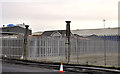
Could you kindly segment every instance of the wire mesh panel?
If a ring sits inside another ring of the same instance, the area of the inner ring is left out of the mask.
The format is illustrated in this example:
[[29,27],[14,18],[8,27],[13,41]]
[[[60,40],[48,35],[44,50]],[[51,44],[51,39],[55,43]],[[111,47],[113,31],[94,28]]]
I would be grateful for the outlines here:
[[65,54],[64,50],[65,52],[65,38],[60,38],[56,37],[52,38],[54,37],[29,37],[28,42],[28,50],[29,54],[28,55],[28,59],[33,60],[43,61],[56,62],[65,61],[62,59],[66,56],[63,54]]
[[118,40],[115,38],[113,41],[112,38],[109,38],[109,40],[106,40],[106,65],[114,66],[118,66]]
[[99,65],[114,66],[118,66],[118,42],[114,37],[114,40],[111,38],[110,37],[108,41],[108,39],[96,38],[72,38],[71,41],[71,50],[70,59],[70,63],[76,64],[80,64],[95,65]]
[[[71,37],[70,42],[70,62],[68,63],[75,64],[80,64],[95,65],[99,65],[114,66],[118,66],[118,43],[119,41],[117,37],[110,37],[106,38],[98,37],[88,37],[84,38],[80,37]],[[27,42],[27,60],[43,61],[50,62],[61,62],[67,63],[68,57],[68,46],[66,37],[47,37],[33,36],[29,36]],[[2,50],[4,57],[11,58],[21,58],[23,56],[24,52],[24,38],[2,38]]]
[[2,38],[2,52],[3,56],[4,56],[8,58],[20,58],[23,54],[23,39],[21,38]]

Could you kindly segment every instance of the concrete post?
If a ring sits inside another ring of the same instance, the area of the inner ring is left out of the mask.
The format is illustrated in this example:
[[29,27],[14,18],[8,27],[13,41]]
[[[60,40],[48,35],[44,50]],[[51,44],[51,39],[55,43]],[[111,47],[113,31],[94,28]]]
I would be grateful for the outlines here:
[[67,43],[66,44],[68,45],[67,54],[67,63],[71,62],[70,61],[70,48],[71,50],[70,41],[71,32],[70,29],[70,25],[71,21],[64,21],[67,23],[66,28],[66,33]]
[[27,60],[27,41],[28,31],[29,25],[25,25],[26,30],[25,28],[24,40],[24,55],[23,59],[26,60]]

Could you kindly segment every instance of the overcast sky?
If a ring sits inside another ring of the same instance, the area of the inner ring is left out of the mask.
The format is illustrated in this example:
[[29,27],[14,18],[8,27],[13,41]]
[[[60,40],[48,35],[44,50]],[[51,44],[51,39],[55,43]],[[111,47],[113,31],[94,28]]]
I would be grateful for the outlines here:
[[106,19],[106,28],[109,27],[118,27],[118,1],[120,0],[1,0],[0,5],[0,14],[2,22],[0,26],[1,28],[4,23],[4,25],[11,24],[20,24],[24,22],[25,24],[30,25],[30,27],[33,31],[33,32],[49,30],[62,30],[66,29],[66,25],[65,21],[68,20],[72,21],[71,24],[71,28],[72,30],[77,29],[86,29],[99,28],[103,28],[103,19]]

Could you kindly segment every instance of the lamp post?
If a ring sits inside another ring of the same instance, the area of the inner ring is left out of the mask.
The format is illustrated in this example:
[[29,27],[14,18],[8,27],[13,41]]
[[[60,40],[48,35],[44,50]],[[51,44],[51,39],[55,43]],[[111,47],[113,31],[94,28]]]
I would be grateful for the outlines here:
[[[105,41],[106,37],[105,39],[105,33],[104,35],[104,64],[106,67],[106,39]],[[105,21],[107,20],[103,19],[103,24],[105,30]]]
[[105,21],[107,20],[103,19],[104,27],[105,29]]

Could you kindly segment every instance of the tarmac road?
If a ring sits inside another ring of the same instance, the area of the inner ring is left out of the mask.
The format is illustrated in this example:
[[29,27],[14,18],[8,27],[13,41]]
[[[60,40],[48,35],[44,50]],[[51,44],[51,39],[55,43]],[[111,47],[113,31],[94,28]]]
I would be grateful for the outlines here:
[[[4,63],[3,61],[2,66],[2,71],[3,73],[2,74],[62,74],[60,73],[59,72],[59,70],[50,69],[37,67],[33,66],[25,65],[14,64],[8,63]],[[62,73],[63,74],[88,74],[86,73],[75,73],[69,72],[66,72]]]
[[56,72],[58,70],[53,70],[42,68],[40,68],[33,66],[20,65],[16,64],[4,63],[2,65],[2,71],[5,72]]

